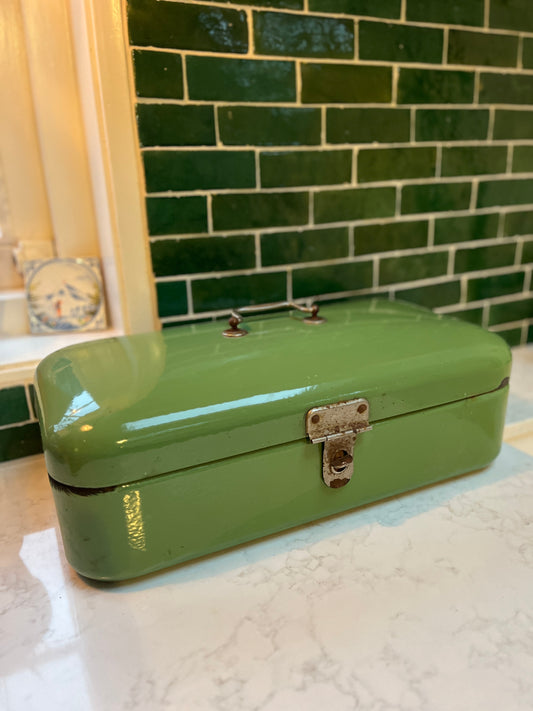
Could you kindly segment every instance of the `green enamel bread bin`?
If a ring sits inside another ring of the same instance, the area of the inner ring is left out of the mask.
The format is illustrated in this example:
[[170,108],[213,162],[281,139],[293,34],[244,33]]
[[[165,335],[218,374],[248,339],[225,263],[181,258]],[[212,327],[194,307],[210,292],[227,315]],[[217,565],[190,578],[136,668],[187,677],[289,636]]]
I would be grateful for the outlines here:
[[[296,310],[246,318],[243,338],[224,337],[221,322],[180,326],[160,332],[100,340],[65,348],[45,358],[36,369],[37,404],[46,460],[67,558],[76,571],[90,578],[112,581],[134,577],[405,491],[483,467],[496,457],[501,445],[511,360],[509,348],[501,338],[473,325],[407,304],[374,299],[323,306],[306,319]],[[241,335],[240,314],[234,314],[229,335]]]

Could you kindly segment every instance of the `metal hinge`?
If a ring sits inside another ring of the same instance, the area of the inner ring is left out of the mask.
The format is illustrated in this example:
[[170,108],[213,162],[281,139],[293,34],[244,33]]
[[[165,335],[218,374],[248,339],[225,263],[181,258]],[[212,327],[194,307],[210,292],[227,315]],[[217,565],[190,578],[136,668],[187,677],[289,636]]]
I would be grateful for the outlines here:
[[357,434],[371,430],[369,423],[369,402],[363,398],[357,399],[314,408],[308,411],[306,418],[306,432],[312,443],[324,443],[323,454],[323,480],[328,487],[339,488],[346,485],[351,479],[354,467],[353,462],[354,446]]

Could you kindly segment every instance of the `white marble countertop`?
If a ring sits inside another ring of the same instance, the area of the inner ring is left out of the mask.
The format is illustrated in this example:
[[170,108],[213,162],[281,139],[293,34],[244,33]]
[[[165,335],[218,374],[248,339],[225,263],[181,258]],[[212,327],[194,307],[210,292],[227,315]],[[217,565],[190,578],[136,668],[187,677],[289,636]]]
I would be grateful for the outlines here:
[[118,585],[92,584],[74,573],[65,561],[42,456],[0,465],[2,540],[0,559],[0,708],[6,711],[166,709],[185,711],[346,711],[351,710],[394,711],[531,711],[533,704],[533,348],[516,349],[506,436],[501,455],[488,469],[135,581]]

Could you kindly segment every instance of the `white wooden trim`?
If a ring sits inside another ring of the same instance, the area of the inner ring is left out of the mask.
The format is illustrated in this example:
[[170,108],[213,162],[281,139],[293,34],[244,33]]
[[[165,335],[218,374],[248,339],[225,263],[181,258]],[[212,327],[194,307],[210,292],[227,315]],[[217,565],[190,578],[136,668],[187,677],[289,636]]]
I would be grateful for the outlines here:
[[34,112],[26,50],[26,38],[19,0],[1,0],[0,5],[0,94],[0,173],[6,195],[7,228],[1,242],[15,245],[19,241],[39,240],[52,241],[52,228],[48,206],[44,176],[42,171],[40,149]]
[[[70,6],[77,64],[80,79],[83,115],[89,151],[94,197],[104,270],[110,304],[121,304],[121,326],[127,334],[159,328],[145,217],[141,167],[135,121],[133,93],[125,28],[125,12],[120,0],[70,0]],[[115,313],[114,323],[119,326],[119,315]]]
[[49,205],[57,254],[61,256],[98,256],[99,250],[85,138],[83,128],[72,46],[68,8],[65,0],[20,0],[25,34],[30,80]]

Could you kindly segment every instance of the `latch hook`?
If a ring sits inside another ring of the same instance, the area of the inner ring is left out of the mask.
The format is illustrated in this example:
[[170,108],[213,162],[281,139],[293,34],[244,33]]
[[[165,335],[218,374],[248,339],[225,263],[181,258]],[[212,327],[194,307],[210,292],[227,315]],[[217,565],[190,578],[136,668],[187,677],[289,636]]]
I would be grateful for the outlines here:
[[358,434],[373,429],[369,424],[369,402],[363,398],[357,399],[314,408],[308,411],[306,418],[306,432],[312,443],[324,442],[323,455],[323,479],[326,485],[331,488],[339,488],[345,486],[351,479],[354,469],[354,445]]

